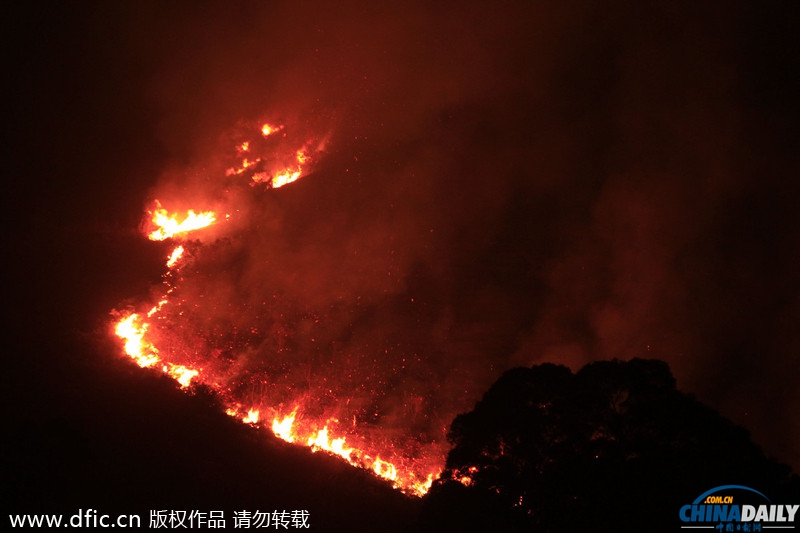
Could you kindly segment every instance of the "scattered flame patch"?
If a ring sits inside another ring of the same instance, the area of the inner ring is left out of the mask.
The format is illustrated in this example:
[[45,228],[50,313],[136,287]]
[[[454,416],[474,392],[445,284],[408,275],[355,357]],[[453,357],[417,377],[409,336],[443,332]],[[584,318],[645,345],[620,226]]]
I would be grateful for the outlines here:
[[[250,185],[265,184],[269,188],[278,188],[297,181],[304,173],[304,165],[310,162],[309,143],[295,149],[278,157],[274,154],[277,143],[292,143],[285,139],[286,134],[276,136],[275,134],[285,129],[284,125],[273,125],[266,123],[261,126],[261,139],[254,139],[242,142],[238,147],[238,153],[240,160],[226,170],[226,176],[232,177],[239,176],[247,176],[250,180]],[[317,150],[323,149],[321,142]]]
[[452,472],[450,478],[457,481],[466,487],[472,486],[474,482],[473,476],[480,470],[477,466],[470,466],[465,471],[462,469],[458,469]]

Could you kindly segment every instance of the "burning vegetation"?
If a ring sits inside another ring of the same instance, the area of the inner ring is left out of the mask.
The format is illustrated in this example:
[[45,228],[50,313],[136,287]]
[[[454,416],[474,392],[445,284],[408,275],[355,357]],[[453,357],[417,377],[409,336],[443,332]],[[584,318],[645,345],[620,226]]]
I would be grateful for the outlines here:
[[[224,318],[219,312],[219,296],[209,309],[206,290],[217,270],[235,268],[235,263],[219,265],[231,256],[230,243],[237,236],[218,231],[210,241],[204,233],[231,220],[231,214],[218,212],[203,205],[196,209],[169,211],[156,199],[145,232],[150,240],[176,243],[167,259],[163,294],[148,310],[118,312],[113,332],[124,341],[124,352],[141,367],[159,369],[186,388],[198,383],[208,386],[224,401],[227,413],[247,424],[265,427],[285,441],[336,455],[354,466],[367,469],[407,494],[423,496],[441,471],[444,457],[441,441],[426,435],[410,437],[382,428],[377,406],[366,412],[364,397],[380,396],[387,382],[378,370],[367,375],[345,370],[333,368],[333,357],[320,373],[312,369],[307,356],[289,345],[297,340],[283,308],[263,300],[259,309],[236,310]],[[238,143],[232,165],[224,172],[227,187],[240,187],[246,183],[256,195],[291,184],[303,176],[304,170],[321,152],[322,143],[305,142],[299,149],[286,141],[285,126],[262,125],[258,134]],[[276,331],[273,323],[275,313],[282,319]],[[270,338],[270,332],[282,332],[281,338]],[[301,322],[309,322],[308,314],[296,318]],[[314,314],[314,325],[324,319]]]

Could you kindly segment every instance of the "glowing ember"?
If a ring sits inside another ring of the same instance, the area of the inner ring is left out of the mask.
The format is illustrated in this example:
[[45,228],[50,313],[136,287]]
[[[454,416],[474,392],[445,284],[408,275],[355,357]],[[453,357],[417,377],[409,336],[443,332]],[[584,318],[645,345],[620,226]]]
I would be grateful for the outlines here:
[[245,158],[242,161],[239,167],[229,168],[226,173],[227,177],[228,176],[240,175],[246,172],[248,168],[252,168],[262,161],[258,158],[253,161],[251,161]]
[[158,228],[149,234],[150,240],[161,241],[182,234],[204,228],[214,223],[216,219],[215,213],[209,211],[200,213],[197,213],[193,210],[188,210],[186,215],[182,217],[174,214],[169,214],[167,210],[162,208],[158,208],[153,213],[152,223]]
[[166,298],[162,298],[154,307],[149,310],[146,316],[149,318],[151,317],[159,311],[160,311],[163,306],[169,302]]
[[465,470],[467,471],[459,470],[453,471],[451,474],[451,479],[457,481],[466,487],[470,486],[474,483],[473,476],[475,474],[479,471],[479,468],[475,466],[471,466]]

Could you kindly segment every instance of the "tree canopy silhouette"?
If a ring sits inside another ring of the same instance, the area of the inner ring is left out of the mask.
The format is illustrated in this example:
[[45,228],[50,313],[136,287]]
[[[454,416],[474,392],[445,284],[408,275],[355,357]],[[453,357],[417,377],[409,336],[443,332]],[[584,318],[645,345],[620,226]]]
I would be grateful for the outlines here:
[[787,467],[767,458],[745,431],[687,394],[680,392],[666,362],[633,358],[630,362],[608,361],[591,363],[574,374],[567,367],[548,364],[508,370],[488,391],[472,412],[459,415],[452,423],[448,436],[454,446],[448,457],[444,473],[428,495],[419,525],[429,529],[452,528],[515,531],[578,531],[582,529],[617,531],[676,530],[679,509],[705,490],[728,483],[753,486],[773,496],[800,499],[799,479]]

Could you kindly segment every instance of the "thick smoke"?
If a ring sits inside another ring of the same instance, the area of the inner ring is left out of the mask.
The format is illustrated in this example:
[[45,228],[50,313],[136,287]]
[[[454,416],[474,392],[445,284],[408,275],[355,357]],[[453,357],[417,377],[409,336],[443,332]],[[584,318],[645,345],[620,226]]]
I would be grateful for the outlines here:
[[[753,437],[786,460],[797,463],[797,368],[792,363],[798,348],[798,221],[790,206],[790,156],[767,143],[769,120],[750,107],[758,99],[751,48],[759,37],[746,23],[753,14],[730,2],[701,6],[670,2],[622,5],[613,2],[547,5],[531,2],[380,5],[366,2],[299,4],[287,3],[139,7],[120,31],[130,34],[134,54],[153,62],[152,97],[162,113],[161,140],[174,160],[152,195],[182,208],[205,202],[235,214],[242,223],[204,246],[181,288],[191,325],[204,328],[200,342],[235,367],[237,387],[247,382],[253,399],[279,391],[328,390],[317,406],[344,405],[362,422],[438,440],[454,415],[467,410],[505,369],[546,361],[577,367],[597,359],[652,357],[669,361],[680,385],[755,432]],[[277,191],[238,186],[223,174],[235,132],[258,127],[260,120],[285,124],[287,134],[316,139],[321,149],[304,180]]]

